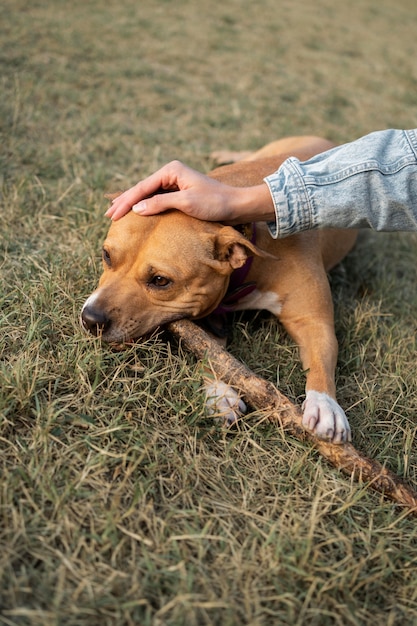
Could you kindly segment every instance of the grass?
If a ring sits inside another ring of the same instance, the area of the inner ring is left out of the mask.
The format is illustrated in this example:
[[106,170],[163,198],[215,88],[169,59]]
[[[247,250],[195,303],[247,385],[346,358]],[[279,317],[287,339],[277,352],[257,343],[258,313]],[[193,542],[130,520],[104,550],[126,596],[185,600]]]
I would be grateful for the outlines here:
[[[405,512],[327,466],[314,451],[252,415],[230,434],[205,418],[196,363],[162,334],[124,352],[114,353],[80,332],[78,317],[81,304],[95,284],[100,271],[99,251],[106,229],[104,192],[128,186],[174,156],[200,169],[209,169],[211,150],[256,148],[271,139],[291,134],[317,134],[344,142],[379,128],[413,128],[417,119],[415,22],[417,9],[413,0],[364,0],[348,3],[259,0],[196,3],[188,0],[80,2],[5,0],[3,6],[0,107],[1,159],[0,266],[0,475],[0,624],[5,626],[216,625],[409,625],[417,623],[417,525]],[[417,476],[416,429],[416,234],[366,235],[332,277],[340,352],[338,371],[339,400],[348,411],[356,446],[415,484]],[[261,314],[237,317],[230,350],[300,403],[304,382],[294,347],[274,320]]]

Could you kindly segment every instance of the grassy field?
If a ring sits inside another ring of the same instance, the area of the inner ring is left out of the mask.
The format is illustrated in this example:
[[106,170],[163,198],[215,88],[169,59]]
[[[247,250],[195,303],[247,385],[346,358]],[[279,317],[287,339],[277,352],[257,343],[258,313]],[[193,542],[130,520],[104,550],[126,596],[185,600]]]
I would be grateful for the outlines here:
[[[210,167],[210,151],[222,148],[253,149],[272,139],[291,134],[318,134],[342,143],[379,128],[417,126],[416,0],[316,0],[198,1],[190,0],[89,0],[6,0],[2,1],[0,121],[1,142],[0,277],[0,626],[358,625],[417,625],[417,523],[404,511],[332,469],[308,446],[297,442],[251,413],[236,431],[228,434],[204,416],[197,366],[191,357],[161,335],[117,354],[80,332],[78,317],[81,305],[100,275],[100,245],[107,229],[105,192],[125,188],[174,156],[204,171]],[[417,480],[416,235],[364,234],[351,256],[332,274],[340,355],[337,375],[340,402],[347,410],[357,447],[416,485]],[[304,381],[294,346],[270,316],[237,317],[230,350],[256,371],[271,380],[294,401],[302,402]]]

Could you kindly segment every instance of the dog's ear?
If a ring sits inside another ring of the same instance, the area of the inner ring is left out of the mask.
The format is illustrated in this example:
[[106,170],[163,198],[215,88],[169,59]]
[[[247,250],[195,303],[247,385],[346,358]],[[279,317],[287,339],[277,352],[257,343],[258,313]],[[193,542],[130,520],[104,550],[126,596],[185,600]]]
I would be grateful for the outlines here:
[[253,256],[268,256],[255,245],[249,241],[240,233],[235,229],[229,226],[225,226],[215,235],[214,250],[214,256],[215,260],[228,264],[232,270],[242,267],[245,263],[248,257]]

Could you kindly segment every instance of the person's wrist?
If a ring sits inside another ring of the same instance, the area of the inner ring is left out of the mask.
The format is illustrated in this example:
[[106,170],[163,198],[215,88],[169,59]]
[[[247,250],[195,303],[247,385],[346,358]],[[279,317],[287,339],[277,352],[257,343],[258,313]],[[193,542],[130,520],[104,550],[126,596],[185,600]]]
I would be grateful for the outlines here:
[[237,188],[231,213],[231,221],[235,224],[253,221],[273,221],[275,218],[275,213],[273,201],[267,185],[264,183],[256,186],[241,188]]

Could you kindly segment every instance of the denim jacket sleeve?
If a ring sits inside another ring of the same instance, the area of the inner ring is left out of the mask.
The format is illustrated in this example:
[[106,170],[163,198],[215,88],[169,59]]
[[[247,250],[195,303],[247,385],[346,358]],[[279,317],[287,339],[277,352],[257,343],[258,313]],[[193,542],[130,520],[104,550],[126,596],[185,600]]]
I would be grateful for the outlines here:
[[302,163],[297,159],[292,157],[286,160],[276,172],[265,179],[273,198],[277,222],[268,224],[272,236],[276,238],[315,228],[370,228],[381,231],[417,230],[417,129],[376,131],[353,142],[332,149]]

